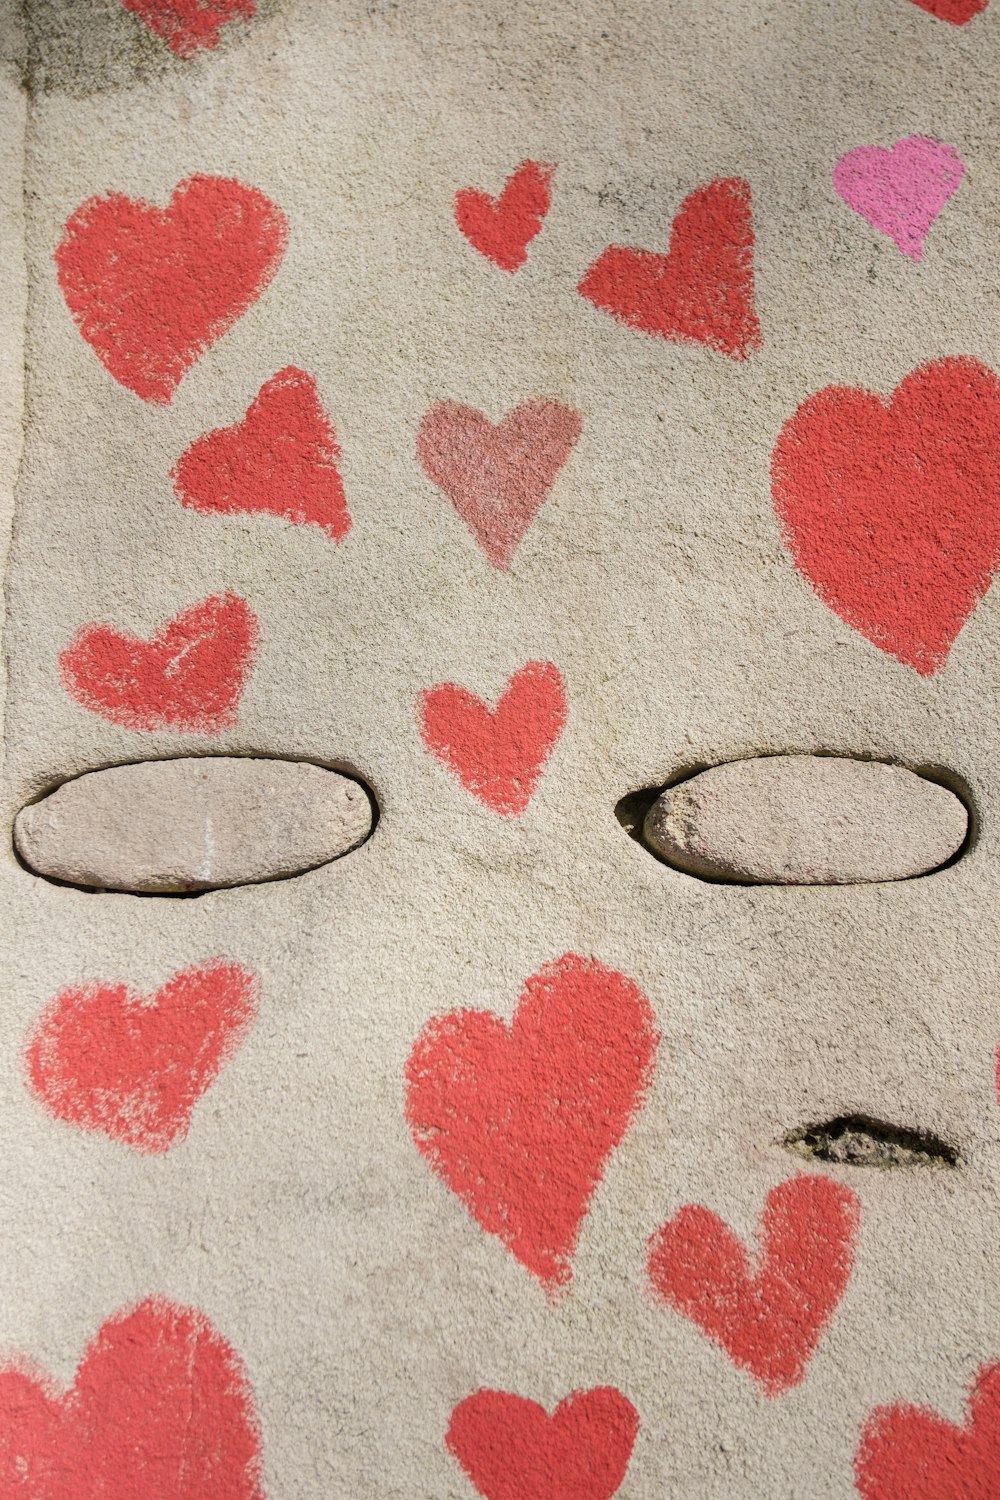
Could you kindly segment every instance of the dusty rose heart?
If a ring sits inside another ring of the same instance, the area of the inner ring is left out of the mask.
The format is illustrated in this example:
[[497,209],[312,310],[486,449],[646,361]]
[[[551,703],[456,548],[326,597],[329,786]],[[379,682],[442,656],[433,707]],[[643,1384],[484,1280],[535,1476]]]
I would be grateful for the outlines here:
[[511,1253],[552,1292],[569,1284],[580,1225],[612,1151],[619,1144],[644,1101],[660,1036],[648,1001],[633,980],[595,960],[569,952],[528,978],[510,1024],[494,1013],[466,1008],[433,1018],[418,1037],[406,1067],[406,1116],[416,1147],[486,1231],[499,1236]]
[[255,658],[259,637],[257,617],[239,595],[227,594],[200,601],[165,622],[149,641],[124,633],[105,621],[85,624],[60,654],[60,673],[67,691],[83,706],[124,727],[141,730],[170,729],[215,733],[236,723],[236,708]]
[[761,1248],[758,1268],[753,1272],[745,1245],[719,1216],[702,1205],[686,1204],[650,1240],[648,1268],[655,1296],[694,1322],[740,1367],[748,1370],[767,1395],[774,1396],[799,1383],[851,1276],[860,1211],[859,1200],[852,1190],[821,1175],[803,1175],[780,1184],[768,1194],[761,1226]]
[[70,216],[55,255],[59,283],[69,309],[82,334],[114,378],[148,402],[167,404],[184,373],[259,297],[277,271],[287,243],[288,227],[283,212],[261,192],[234,179],[196,174],[177,185],[166,208],[117,193],[91,198]]
[[123,7],[137,16],[180,57],[190,59],[199,48],[214,49],[218,44],[222,27],[237,19],[250,20],[256,13],[256,0],[122,0]]
[[257,1014],[258,984],[255,975],[238,965],[219,959],[180,971],[148,998],[117,982],[73,986],[57,994],[32,1028],[25,1053],[31,1090],[53,1115],[68,1123],[101,1132],[144,1153],[163,1153],[186,1135],[194,1105],[242,1043]]
[[462,1400],[452,1412],[445,1443],[484,1500],[600,1500],[610,1500],[624,1480],[639,1426],[638,1414],[631,1402],[612,1386],[575,1391],[559,1403],[551,1414],[536,1402],[505,1391],[481,1389]]
[[508,571],[520,542],[547,496],[581,433],[582,421],[579,412],[555,400],[533,398],[520,404],[495,425],[478,409],[446,400],[429,409],[421,421],[417,438],[417,456],[427,476],[447,495],[494,566]]
[[840,197],[875,228],[893,239],[903,254],[918,263],[921,259],[927,233],[944,206],[960,185],[966,169],[955,147],[931,137],[912,136],[899,141],[890,149],[877,146],[860,146],[842,156],[834,169],[833,184]]
[[319,525],[335,542],[343,540],[351,526],[339,466],[340,452],[330,418],[320,400],[313,376],[293,366],[280,371],[262,386],[243,419],[232,425],[203,434],[185,451],[172,471],[175,491],[185,506],[207,513],[259,512],[280,516],[294,523]]
[[555,169],[555,164],[525,160],[508,178],[498,199],[476,188],[463,188],[456,194],[454,208],[456,221],[460,230],[477,250],[501,269],[514,272],[526,261],[528,244],[539,232],[550,205],[550,182]]
[[0,1494],[7,1500],[172,1500],[266,1500],[262,1470],[262,1440],[253,1394],[242,1359],[201,1313],[154,1296],[107,1319],[86,1349],[71,1386],[64,1392],[22,1358],[0,1367]]

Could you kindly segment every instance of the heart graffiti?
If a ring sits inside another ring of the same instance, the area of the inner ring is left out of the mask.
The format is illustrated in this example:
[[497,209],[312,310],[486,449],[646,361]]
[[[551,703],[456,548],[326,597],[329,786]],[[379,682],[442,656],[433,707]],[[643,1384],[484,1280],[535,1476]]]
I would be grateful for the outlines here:
[[25,1053],[31,1090],[55,1117],[80,1127],[97,1130],[143,1153],[164,1152],[186,1135],[194,1105],[242,1044],[258,1012],[259,986],[255,976],[239,965],[218,959],[180,971],[148,998],[122,984],[98,982],[67,988],[55,997],[32,1028]]
[[890,398],[850,387],[827,387],[807,399],[783,426],[772,455],[772,495],[783,538],[796,564],[830,608],[875,645],[925,676],[943,667],[955,638],[991,581],[1000,560],[1000,381],[991,369],[969,356],[934,360],[908,374]]
[[840,197],[876,229],[892,238],[904,255],[919,263],[928,231],[961,182],[966,169],[955,147],[930,137],[914,136],[898,141],[890,150],[875,146],[860,146],[842,156],[834,169],[833,184]]
[[0,1495],[45,1500],[141,1499],[204,1500],[210,1495],[231,1500],[266,1500],[262,1479],[261,1433],[243,1361],[201,1313],[156,1297],[119,1312],[105,1322],[86,1349],[70,1388],[64,1393],[21,1360],[0,1368]]
[[759,1269],[753,1274],[745,1245],[722,1219],[702,1205],[685,1205],[650,1241],[647,1269],[657,1298],[692,1320],[772,1397],[801,1382],[821,1336],[843,1294],[851,1274],[860,1213],[859,1199],[852,1190],[821,1175],[803,1175],[782,1183],[767,1195],[761,1230]]
[[551,202],[550,186],[556,164],[526,160],[511,172],[498,199],[476,188],[463,188],[456,193],[454,208],[456,222],[460,230],[477,251],[502,269],[513,272],[526,262],[528,244],[540,231]]
[[166,209],[116,192],[91,198],[71,215],[55,254],[59,285],[80,331],[114,379],[151,403],[168,404],[179,382],[192,364],[242,316],[270,283],[283,257],[289,235],[283,212],[259,190],[228,178],[195,174],[177,185]]
[[83,706],[127,728],[142,730],[169,729],[216,733],[236,723],[236,708],[255,658],[259,636],[257,617],[241,597],[228,593],[198,602],[172,618],[148,641],[121,632],[106,622],[84,625],[60,655],[60,671],[65,688]]
[[446,1445],[485,1500],[610,1500],[623,1482],[639,1427],[639,1416],[631,1402],[613,1387],[576,1390],[557,1405],[551,1415],[538,1403],[508,1392],[480,1388],[453,1409],[446,1436]]
[[123,7],[141,20],[181,58],[190,59],[199,48],[214,49],[218,44],[222,27],[237,19],[248,20],[256,15],[256,0],[122,0]]
[[595,960],[568,953],[528,978],[510,1024],[488,1012],[464,1008],[430,1020],[418,1038],[406,1066],[406,1116],[418,1150],[487,1232],[498,1236],[517,1259],[552,1292],[569,1284],[580,1225],[612,1151],[618,1146],[643,1102],[650,1083],[659,1037],[649,1003],[633,980]]
[[864,1500],[996,1500],[1000,1475],[1000,1362],[981,1367],[970,1393],[968,1419],[964,1425],[955,1425],[932,1410],[904,1403],[877,1408],[865,1424],[855,1460],[857,1487]]

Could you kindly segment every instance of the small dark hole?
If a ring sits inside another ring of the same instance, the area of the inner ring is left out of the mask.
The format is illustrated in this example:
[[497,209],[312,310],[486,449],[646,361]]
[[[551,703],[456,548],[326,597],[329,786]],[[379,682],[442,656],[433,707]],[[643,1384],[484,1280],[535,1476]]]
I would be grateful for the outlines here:
[[846,1115],[823,1122],[802,1126],[786,1135],[782,1143],[786,1148],[805,1158],[844,1165],[883,1168],[910,1166],[945,1166],[954,1168],[961,1164],[960,1154],[956,1148],[930,1133],[896,1126],[867,1116]]

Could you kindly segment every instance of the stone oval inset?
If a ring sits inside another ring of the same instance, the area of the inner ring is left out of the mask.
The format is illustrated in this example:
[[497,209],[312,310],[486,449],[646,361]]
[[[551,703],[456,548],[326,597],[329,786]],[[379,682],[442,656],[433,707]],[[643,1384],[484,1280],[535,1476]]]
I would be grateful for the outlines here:
[[951,860],[968,837],[969,815],[965,804],[949,789],[901,766],[841,757],[794,754],[758,757],[716,765],[663,792],[645,816],[644,841],[669,864],[702,878],[761,884],[851,884],[902,880],[929,873]]
[[14,823],[14,844],[23,862],[38,875],[84,887],[135,893],[181,894],[287,878],[335,860],[364,841],[374,827],[374,802],[361,782],[313,763],[278,759],[219,756],[138,762],[83,774],[20,811]]

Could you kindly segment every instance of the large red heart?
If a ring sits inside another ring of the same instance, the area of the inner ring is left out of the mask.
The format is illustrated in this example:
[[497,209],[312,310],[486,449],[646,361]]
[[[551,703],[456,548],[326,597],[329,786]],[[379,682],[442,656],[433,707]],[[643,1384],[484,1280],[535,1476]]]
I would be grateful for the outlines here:
[[683,202],[672,226],[668,254],[610,245],[588,269],[578,287],[581,294],[628,326],[675,341],[701,343],[740,361],[763,346],[754,301],[753,256],[754,238],[750,186],[744,179],[717,179],[694,190]]
[[726,1352],[736,1365],[747,1370],[770,1397],[800,1383],[821,1336],[843,1294],[853,1267],[854,1244],[860,1220],[860,1201],[851,1189],[820,1175],[801,1175],[779,1185],[767,1195],[760,1233],[761,1247],[759,1270],[753,1275],[745,1245],[717,1215],[702,1205],[686,1205],[650,1239],[648,1267],[653,1289],[663,1301],[693,1321]]
[[1000,559],[1000,381],[992,370],[970,356],[934,360],[908,374],[889,399],[854,387],[826,387],[807,399],[783,426],[772,457],[772,495],[784,539],[797,565],[829,608],[876,645],[926,676],[944,665],[953,641],[988,586]]
[[406,1116],[417,1148],[487,1232],[498,1235],[515,1257],[551,1291],[570,1282],[579,1227],[612,1150],[618,1145],[646,1097],[659,1038],[650,1004],[632,980],[596,961],[569,952],[528,978],[510,1024],[488,1012],[464,1008],[430,1020],[416,1041],[406,1068]]
[[918,6],[938,18],[956,25],[964,25],[975,16],[986,9],[989,0],[912,0]]
[[256,0],[122,0],[124,8],[137,16],[178,55],[186,59],[192,57],[199,48],[214,49],[220,38],[221,27],[238,18],[248,20],[256,14]]
[[300,524],[315,523],[337,542],[345,538],[351,523],[338,466],[340,452],[330,417],[320,402],[314,377],[292,365],[266,381],[241,422],[202,435],[184,452],[171,473],[182,504],[204,512],[269,512]]
[[1000,1492],[1000,1363],[982,1366],[970,1392],[969,1419],[964,1426],[956,1426],[932,1410],[905,1403],[877,1408],[865,1424],[855,1460],[857,1487],[864,1500],[996,1500]]
[[446,1445],[485,1500],[610,1500],[624,1479],[639,1426],[639,1416],[631,1402],[614,1387],[600,1387],[575,1391],[559,1403],[550,1416],[540,1404],[512,1393],[481,1388],[454,1407],[446,1436]]
[[31,1089],[52,1114],[68,1123],[99,1131],[146,1154],[164,1152],[186,1135],[194,1105],[242,1043],[257,1014],[259,991],[256,976],[237,964],[218,959],[179,972],[148,998],[119,983],[94,983],[68,988],[54,997],[33,1027],[25,1051]]
[[480,410],[447,400],[431,408],[421,420],[417,438],[417,456],[427,476],[448,496],[495,568],[509,570],[516,550],[582,431],[581,414],[558,401],[536,398],[521,403],[495,426]]
[[476,188],[463,188],[456,193],[454,207],[456,223],[473,247],[500,268],[514,272],[526,261],[528,245],[539,231],[550,206],[550,185],[556,164],[524,160],[508,178],[498,199]]
[[103,621],[84,626],[59,656],[61,675],[68,692],[85,707],[127,728],[145,730],[168,728],[216,733],[235,723],[237,705],[256,654],[259,632],[257,617],[243,599],[231,593],[202,600],[167,621],[149,642],[123,633]]
[[166,404],[188,368],[259,298],[277,270],[286,248],[288,229],[284,213],[259,190],[229,178],[195,175],[178,184],[166,209],[116,193],[90,198],[70,216],[55,254],[59,283],[74,321],[113,377],[145,400]]
[[446,683],[424,691],[418,702],[421,735],[426,747],[456,775],[466,789],[484,805],[506,817],[522,813],[528,806],[544,767],[566,723],[568,713],[565,686],[557,667],[551,662],[531,661],[512,675],[494,710],[480,697],[458,684]]
[[87,1346],[72,1385],[63,1393],[23,1360],[0,1369],[0,1492],[6,1500],[178,1500],[263,1500],[261,1436],[252,1392],[242,1360],[200,1312],[152,1297],[109,1318]]

